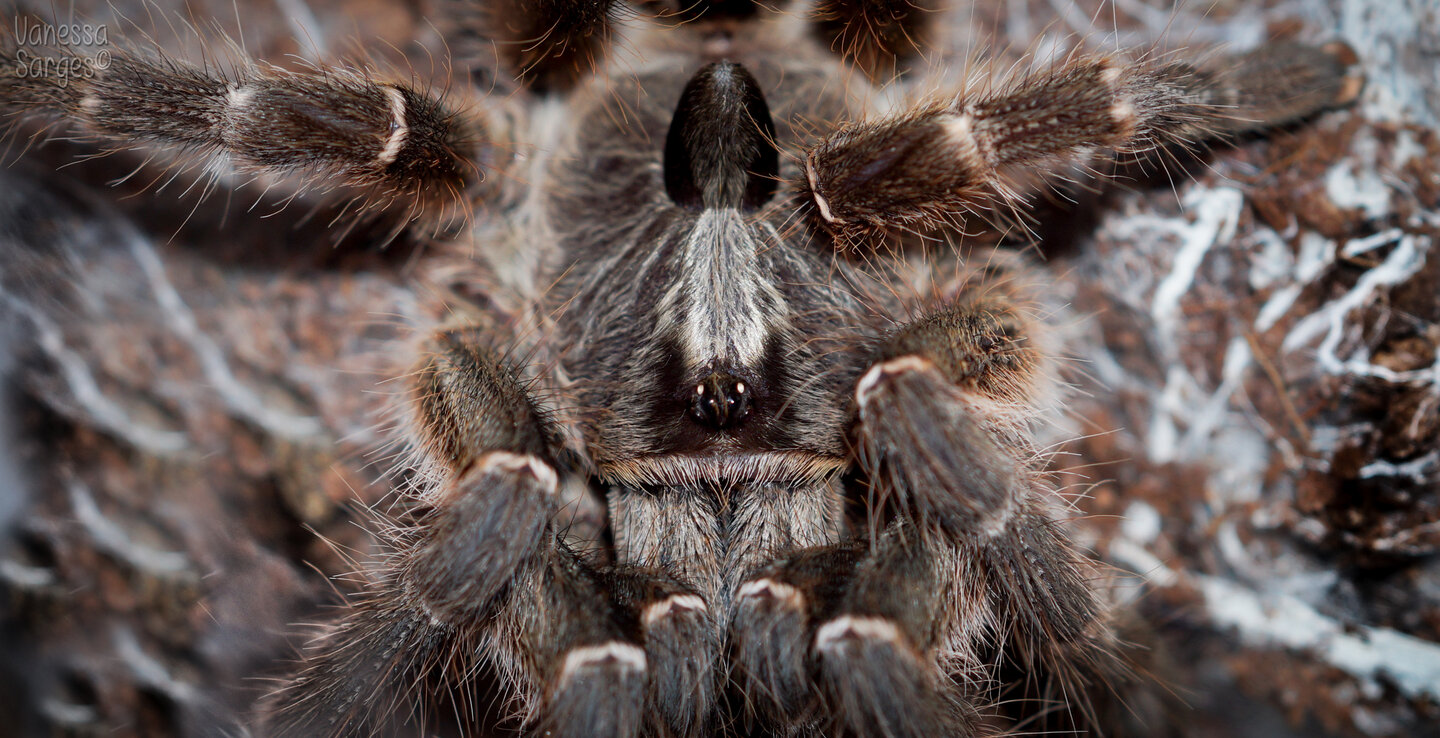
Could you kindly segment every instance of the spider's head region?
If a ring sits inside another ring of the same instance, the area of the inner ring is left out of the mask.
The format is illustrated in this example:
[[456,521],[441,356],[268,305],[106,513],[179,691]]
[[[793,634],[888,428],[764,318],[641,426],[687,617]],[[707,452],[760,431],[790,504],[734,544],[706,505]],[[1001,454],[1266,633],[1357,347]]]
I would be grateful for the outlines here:
[[796,204],[783,187],[808,140],[800,121],[817,110],[839,112],[844,108],[842,93],[818,84],[820,72],[768,56],[657,65],[630,79],[609,80],[576,128],[578,140],[553,170],[549,215],[559,228],[563,262],[576,264],[558,283],[552,296],[563,301],[562,329],[582,337],[566,352],[567,371],[588,415],[583,425],[587,446],[601,467],[704,461],[704,467],[728,479],[755,477],[734,467],[743,459],[761,459],[759,476],[773,479],[771,460],[801,456],[833,468],[845,454],[842,429],[858,348],[832,338],[857,324],[862,310],[856,296],[832,285],[833,251],[815,240],[826,237],[796,224]]

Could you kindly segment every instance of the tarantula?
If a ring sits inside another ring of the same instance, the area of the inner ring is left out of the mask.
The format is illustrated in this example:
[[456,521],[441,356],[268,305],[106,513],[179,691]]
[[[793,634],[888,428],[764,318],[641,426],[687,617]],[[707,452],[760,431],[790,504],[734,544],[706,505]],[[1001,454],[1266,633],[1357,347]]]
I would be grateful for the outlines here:
[[[56,44],[43,51],[65,64],[22,66],[16,43],[0,50],[0,104],[13,115],[48,116],[109,146],[156,148],[352,204],[356,222],[431,244],[468,285],[417,350],[404,401],[410,487],[382,531],[391,548],[368,588],[306,652],[300,667],[262,706],[262,728],[279,736],[386,732],[452,704],[462,730],[499,684],[526,730],[561,735],[983,735],[1056,709],[1086,729],[1086,689],[1127,674],[1090,562],[1065,535],[1063,507],[1035,429],[1060,397],[1059,334],[1045,322],[1055,309],[1014,253],[963,241],[966,225],[1020,210],[1037,189],[1117,156],[1137,156],[1296,120],[1355,98],[1350,49],[1283,44],[1201,64],[1161,56],[1076,55],[993,88],[966,82],[954,62],[927,76],[919,63],[936,12],[925,3],[824,0],[805,10],[729,0],[690,3],[510,2],[448,3],[442,24],[462,79],[446,95],[346,67],[287,71],[257,63],[197,66],[137,47],[114,47],[104,68],[77,66],[80,52]],[[1037,683],[1046,699],[998,709],[1004,681]]]

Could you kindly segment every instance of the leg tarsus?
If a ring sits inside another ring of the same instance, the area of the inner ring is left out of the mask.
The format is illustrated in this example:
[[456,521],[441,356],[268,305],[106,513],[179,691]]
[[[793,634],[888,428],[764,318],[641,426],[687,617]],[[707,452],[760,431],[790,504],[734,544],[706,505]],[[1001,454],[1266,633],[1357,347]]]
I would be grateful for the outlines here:
[[701,596],[660,571],[635,567],[621,567],[605,573],[607,589],[620,609],[630,613],[640,626],[650,671],[648,696],[649,712],[662,716],[675,736],[685,737],[705,734],[708,719],[715,705],[717,667],[720,656],[720,645],[713,612]]
[[820,664],[820,675],[839,734],[888,737],[973,736],[973,728],[961,704],[954,700],[953,691],[940,684],[949,676],[937,673],[936,664],[915,651],[889,619],[845,615],[827,622],[817,632],[815,648]]
[[399,560],[403,579],[434,614],[447,622],[484,617],[491,610],[493,602],[521,567],[543,549],[556,503],[559,482],[555,470],[536,457],[497,451],[485,455],[442,493],[416,528],[422,538]]
[[546,565],[537,571],[537,578],[516,587],[502,619],[509,624],[512,649],[533,670],[543,696],[531,720],[542,735],[626,738],[639,735],[646,713],[646,690],[653,671],[630,613],[615,604],[606,589],[606,573],[594,571],[558,540]]
[[[304,670],[260,704],[262,735],[284,738],[307,736],[345,736],[378,734],[398,725],[423,721],[425,705],[411,692],[438,670],[446,670],[457,655],[453,631],[419,608],[381,604],[385,597],[376,595],[356,608],[344,622],[331,628],[307,648]],[[467,686],[452,684],[452,693]]]
[[1348,105],[1357,99],[1364,86],[1364,78],[1358,67],[1358,57],[1353,49],[1343,42],[1336,41],[1319,47],[1291,42],[1268,44],[1231,60],[1229,64],[1214,71],[1219,87],[1233,96],[1234,112],[1217,126],[1217,133],[1228,134],[1285,124],[1311,115],[1318,111]]
[[798,727],[814,717],[819,696],[812,674],[814,666],[811,649],[815,622],[835,610],[865,549],[860,541],[798,551],[757,571],[737,589],[734,619],[731,626],[737,682],[747,697],[747,710],[771,724]]
[[577,646],[567,651],[554,689],[546,701],[544,716],[538,724],[541,734],[561,736],[593,736],[597,738],[628,738],[639,735],[645,715],[644,709],[648,667],[644,649],[632,643],[616,640],[592,645]]
[[867,557],[859,563],[838,611],[815,629],[814,646],[821,681],[841,733],[892,737],[945,735],[962,736],[975,734],[976,714],[960,697],[950,674],[944,673],[936,657],[953,624],[948,621],[958,614],[946,605],[948,596],[934,551],[924,532],[897,522],[878,539]]

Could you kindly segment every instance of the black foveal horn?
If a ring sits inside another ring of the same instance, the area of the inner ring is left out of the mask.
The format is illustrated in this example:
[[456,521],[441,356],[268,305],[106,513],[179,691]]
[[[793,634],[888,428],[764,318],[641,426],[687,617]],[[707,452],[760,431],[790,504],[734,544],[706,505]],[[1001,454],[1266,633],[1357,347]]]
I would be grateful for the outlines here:
[[772,118],[760,87],[752,75],[739,64],[722,60],[703,67],[685,86],[669,129],[664,150],[664,178],[667,192],[674,202],[689,209],[721,208],[758,209],[774,195],[778,181],[779,157]]

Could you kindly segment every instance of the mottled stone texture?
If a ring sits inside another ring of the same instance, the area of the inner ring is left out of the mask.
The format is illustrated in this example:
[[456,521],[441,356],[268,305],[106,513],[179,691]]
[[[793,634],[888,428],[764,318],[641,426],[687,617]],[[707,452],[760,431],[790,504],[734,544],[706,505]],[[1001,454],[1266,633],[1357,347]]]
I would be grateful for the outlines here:
[[1118,568],[1121,587],[1161,649],[1161,667],[1195,711],[1186,732],[1220,735],[1429,735],[1440,722],[1440,312],[1440,136],[1434,128],[1439,54],[1434,8],[1337,3],[1277,16],[1272,30],[1348,40],[1361,56],[1371,82],[1357,110],[1323,116],[1313,124],[1213,152],[1169,193],[1163,173],[1133,193],[1105,193],[1077,208],[1098,213],[1095,225],[1051,261],[1066,274],[1083,327],[1084,393],[1071,405],[1089,437],[1070,445],[1078,472],[1094,482],[1084,503],[1097,551]]

